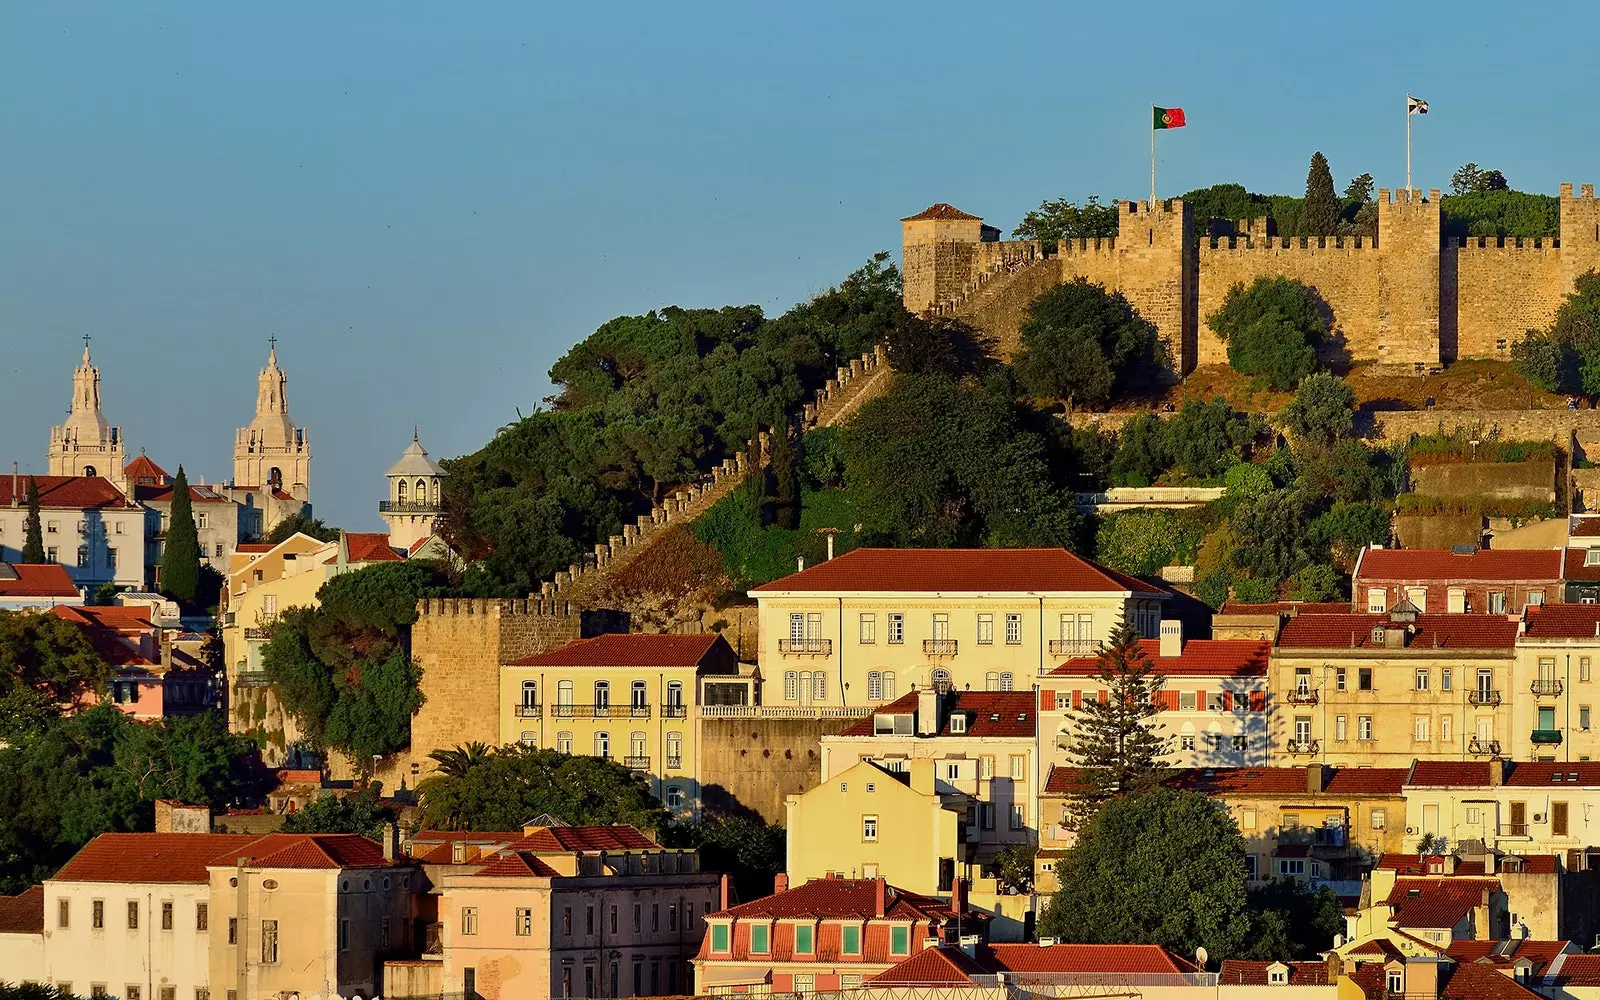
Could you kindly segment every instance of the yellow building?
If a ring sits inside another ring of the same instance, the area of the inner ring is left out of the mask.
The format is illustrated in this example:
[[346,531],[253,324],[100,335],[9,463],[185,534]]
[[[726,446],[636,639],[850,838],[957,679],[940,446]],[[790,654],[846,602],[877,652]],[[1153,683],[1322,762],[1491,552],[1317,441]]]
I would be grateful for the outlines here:
[[604,634],[502,665],[500,672],[500,741],[620,760],[632,770],[649,777],[654,792],[675,814],[697,813],[700,799],[698,775],[699,707],[745,701],[724,690],[754,683],[740,676],[737,654],[720,635]]
[[1525,632],[1518,640],[1512,689],[1515,694],[1510,729],[1503,750],[1516,760],[1585,761],[1600,759],[1600,739],[1596,732],[1595,710],[1600,707],[1600,677],[1594,670],[1600,662],[1600,604],[1566,604],[1531,609],[1525,616]]
[[795,885],[822,878],[883,878],[914,893],[928,895],[951,892],[956,862],[965,851],[964,823],[969,797],[952,789],[937,790],[934,760],[923,758],[912,761],[908,770],[891,771],[867,760],[838,772],[806,793],[787,797],[787,877]]
[[1145,637],[1157,636],[1165,592],[1060,549],[863,549],[854,550],[750,591],[759,604],[763,705],[872,705],[892,701],[917,687],[965,690],[1025,690],[1065,657],[1093,653],[1123,620],[1134,622]]
[[1570,871],[1585,871],[1600,863],[1600,801],[1600,763],[1494,760],[1479,762],[1418,762],[1408,776],[1405,789],[1407,838],[1401,850],[1415,851],[1421,837],[1443,837],[1449,845],[1478,841],[1491,850],[1541,857],[1560,856]]
[[1516,657],[1517,620],[1503,616],[1475,614],[1419,614],[1406,601],[1382,614],[1299,614],[1284,621],[1272,656],[1268,719],[1275,763],[1321,762],[1347,766],[1408,766],[1413,759],[1486,759],[1502,752],[1510,733],[1512,676]]
[[315,606],[317,592],[328,577],[325,564],[337,548],[335,542],[322,542],[304,533],[297,533],[274,546],[259,544],[241,544],[232,555],[220,610],[226,668],[234,684],[258,684],[261,669],[260,650],[270,636],[270,626],[282,612],[292,607]]

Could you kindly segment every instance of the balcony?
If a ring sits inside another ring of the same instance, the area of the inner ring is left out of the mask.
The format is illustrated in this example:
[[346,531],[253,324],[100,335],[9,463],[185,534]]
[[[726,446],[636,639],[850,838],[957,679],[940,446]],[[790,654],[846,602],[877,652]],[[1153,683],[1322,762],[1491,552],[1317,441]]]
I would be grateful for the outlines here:
[[779,651],[781,655],[816,656],[831,656],[832,639],[823,638],[821,639],[785,639],[779,640]]
[[262,687],[269,686],[270,682],[263,671],[256,670],[239,673],[235,678],[235,685],[239,687]]
[[1470,754],[1477,756],[1499,757],[1501,753],[1501,744],[1496,740],[1481,740],[1475,736],[1468,741],[1468,750]]
[[634,706],[599,704],[556,704],[552,710],[552,718],[593,718],[597,719],[616,718],[650,718],[650,706]]
[[1289,754],[1297,756],[1313,756],[1320,753],[1320,741],[1313,739],[1308,740],[1292,740],[1287,743],[1287,750]]
[[628,709],[627,717],[638,719],[647,719],[651,717],[651,706],[647,704],[631,704]]
[[424,502],[402,501],[380,501],[379,506],[380,513],[431,514],[439,513],[443,508],[438,504]]
[[666,766],[668,770],[681,770],[683,765],[683,760],[681,756],[668,756],[666,759]]
[[1547,696],[1560,696],[1563,691],[1563,683],[1560,679],[1540,678],[1532,681],[1531,690],[1534,695],[1542,697]]
[[686,718],[687,710],[686,706],[682,704],[668,704],[662,707],[661,713],[663,718]]
[[1286,700],[1290,705],[1312,706],[1317,705],[1319,701],[1318,692],[1308,689],[1297,688],[1289,692],[1286,696]]
[[1563,742],[1561,731],[1557,729],[1533,729],[1530,734],[1530,742],[1536,745],[1557,745]]
[[651,757],[647,755],[631,755],[624,758],[624,764],[629,770],[637,772],[649,772],[651,765]]
[[1053,639],[1048,642],[1049,653],[1053,656],[1072,656],[1097,655],[1097,644],[1091,640],[1063,639]]
[[1499,837],[1514,837],[1525,838],[1530,836],[1529,827],[1528,823],[1504,823],[1499,825]]
[[517,707],[516,713],[518,718],[542,718],[542,706],[538,704],[522,704]]
[[1468,700],[1470,704],[1480,707],[1495,708],[1501,704],[1502,698],[1501,693],[1497,690],[1482,688],[1468,691]]
[[268,627],[248,627],[243,630],[244,638],[248,641],[269,641],[272,637],[272,630]]
[[925,655],[934,656],[948,656],[957,654],[958,640],[946,638],[942,639],[923,639],[923,650]]

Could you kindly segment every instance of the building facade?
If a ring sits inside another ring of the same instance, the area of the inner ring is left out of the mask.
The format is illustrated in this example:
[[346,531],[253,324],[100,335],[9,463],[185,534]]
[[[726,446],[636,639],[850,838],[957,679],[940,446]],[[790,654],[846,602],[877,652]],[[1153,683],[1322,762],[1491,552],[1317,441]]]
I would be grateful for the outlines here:
[[1597,735],[1595,711],[1600,708],[1600,678],[1594,669],[1600,662],[1600,605],[1590,603],[1547,606],[1525,616],[1524,630],[1517,642],[1517,655],[1511,687],[1516,696],[1505,753],[1517,760],[1587,761],[1600,758],[1600,739]]
[[1368,548],[1359,555],[1352,575],[1353,611],[1384,614],[1405,600],[1420,613],[1520,615],[1526,607],[1560,603],[1565,599],[1563,579],[1563,550],[1480,549],[1467,551]]
[[442,506],[442,481],[449,474],[425,451],[414,429],[413,440],[396,463],[385,473],[388,483],[387,498],[379,503],[379,513],[388,526],[391,545],[410,551],[435,534]]
[[[236,431],[232,485],[237,489],[282,493],[300,502],[308,502],[311,455],[308,432],[295,424],[289,415],[286,374],[278,367],[274,342],[266,366],[259,374],[255,413],[249,425]],[[269,516],[262,530],[270,532],[277,520]]]
[[73,394],[66,423],[52,428],[47,455],[48,475],[58,477],[107,477],[120,489],[124,488],[119,478],[125,463],[125,445],[120,427],[111,426],[101,410],[100,373],[91,360],[87,337],[83,355],[73,377]]
[[143,590],[146,586],[144,550],[148,512],[129,500],[110,478],[101,477],[24,476],[0,477],[0,561],[20,563],[26,540],[27,496],[30,480],[38,485],[41,533],[47,561],[64,567],[76,586],[91,593],[106,582],[128,590]]

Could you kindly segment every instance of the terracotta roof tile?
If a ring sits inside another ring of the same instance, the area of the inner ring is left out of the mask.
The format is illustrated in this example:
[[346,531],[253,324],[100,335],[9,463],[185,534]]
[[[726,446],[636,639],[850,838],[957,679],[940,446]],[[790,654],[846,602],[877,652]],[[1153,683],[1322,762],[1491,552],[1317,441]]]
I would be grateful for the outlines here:
[[[820,878],[752,902],[736,905],[707,917],[766,918],[815,917],[821,919],[846,918],[875,918],[878,879],[854,879]],[[889,919],[941,919],[954,915],[948,903],[887,885],[883,888],[886,895],[885,917]]]
[[1579,547],[1565,549],[1563,557],[1563,572],[1565,580],[1580,581],[1591,581],[1600,580],[1600,565],[1587,565],[1586,555],[1591,549]]
[[1527,624],[1525,634],[1527,639],[1569,638],[1574,639],[1594,639],[1600,643],[1600,604],[1552,604],[1531,608],[1526,618]]
[[205,867],[221,856],[229,861],[259,839],[255,834],[232,834],[105,833],[96,837],[83,847],[53,878],[58,881],[131,883],[205,883],[208,878]]
[[160,483],[170,479],[168,473],[142,453],[124,466],[124,478],[132,482],[137,482],[141,480],[149,480],[154,483]]
[[254,554],[258,554],[270,552],[275,546],[268,543],[238,543],[235,547],[235,552],[239,553]]
[[[1033,692],[989,692],[959,691],[946,694],[941,701],[941,722],[938,736],[997,737],[1035,737],[1035,696]],[[920,698],[919,693],[911,692],[875,710],[877,714],[910,714],[917,712]],[[841,732],[840,736],[861,737],[874,737],[874,718],[870,716],[856,722]],[[950,717],[958,713],[966,715],[965,733],[953,733],[950,726]]]
[[560,877],[560,873],[532,852],[509,847],[496,852],[474,875],[478,877],[522,877],[533,876],[551,878]]
[[534,829],[512,846],[516,849],[540,852],[587,852],[658,849],[659,844],[635,827],[621,824],[584,826],[546,827]]
[[405,557],[389,544],[389,536],[384,533],[360,533],[346,532],[344,537],[348,553],[348,562],[353,563],[400,561]]
[[[1159,639],[1143,639],[1137,644],[1149,661],[1151,671],[1158,676],[1261,677],[1266,676],[1270,651],[1270,643],[1258,640],[1220,640],[1194,639],[1185,641],[1178,657],[1161,657]],[[1070,658],[1049,672],[1052,676],[1092,676],[1098,673],[1098,658],[1093,655]]]
[[981,217],[964,212],[947,203],[935,203],[916,215],[903,218],[902,221],[942,220],[955,221],[981,221]]
[[1497,762],[1426,761],[1418,760],[1413,767],[1407,785],[1411,787],[1462,787],[1486,786],[1490,784],[1490,770]]
[[1358,570],[1358,584],[1382,581],[1406,582],[1431,581],[1511,582],[1560,580],[1563,558],[1559,550],[1480,549],[1464,555],[1446,550],[1404,549],[1370,549],[1363,553]]
[[[254,840],[246,849],[231,853],[247,859],[252,866],[264,868],[314,869],[331,869],[351,867],[383,867],[389,865],[378,843],[365,837],[352,834],[278,834],[267,835]],[[228,855],[212,863],[231,864],[236,858]]]
[[906,985],[911,986],[948,986],[973,984],[973,977],[992,974],[958,947],[942,946],[923,950],[871,979],[870,984],[876,986]]
[[1566,986],[1600,986],[1600,954],[1590,953],[1566,955],[1556,978],[1558,984]]
[[1268,968],[1281,964],[1287,965],[1287,984],[1292,985],[1329,985],[1327,965],[1323,962],[1307,961],[1285,963],[1231,959],[1222,961],[1219,973],[1219,985],[1241,985],[1264,986],[1269,984]]
[[1539,1000],[1540,994],[1534,992],[1493,966],[1473,963],[1446,966],[1440,969],[1441,984],[1439,990],[1440,1000]]
[[512,661],[511,666],[626,667],[696,667],[706,662],[709,655],[720,645],[732,659],[737,657],[720,634],[682,635],[654,634],[622,634],[618,633],[575,640],[557,649]]
[[[1274,767],[1270,768],[1175,768],[1162,783],[1168,787],[1202,792],[1209,795],[1226,796],[1290,795],[1300,797],[1308,796],[1308,769],[1304,767]],[[1381,795],[1399,797],[1408,768],[1365,768],[1327,768],[1323,796]],[[1044,789],[1046,793],[1069,794],[1080,786],[1081,771],[1057,766],[1051,769]]]
[[154,628],[151,618],[151,609],[148,605],[72,606],[57,605],[50,610],[51,615],[76,623],[121,632],[143,632]]
[[57,564],[28,564],[15,563],[7,564],[16,575],[16,579],[5,579],[0,575],[0,597],[51,597],[67,599],[79,597],[79,593],[65,567]]
[[1513,763],[1504,783],[1508,786],[1533,787],[1564,786],[1569,787],[1589,787],[1600,786],[1600,762],[1589,761],[1569,762],[1532,762],[1525,761]]
[[1163,593],[1158,588],[1090,561],[1061,548],[1013,549],[907,549],[859,548],[751,590],[753,594],[862,592],[1021,593]]
[[[1518,621],[1501,616],[1463,614],[1424,614],[1417,617],[1415,628],[1405,648],[1413,651],[1436,649],[1514,649],[1518,630]],[[1404,628],[1404,624],[1394,624],[1387,614],[1346,613],[1300,615],[1285,621],[1277,643],[1280,649],[1299,648],[1312,649],[1373,648],[1371,634],[1375,627]]]
[[1083,944],[1061,943],[1046,947],[1035,944],[988,944],[978,946],[976,957],[979,964],[994,972],[1049,974],[1053,973],[1166,974],[1195,972],[1197,967],[1154,944]]
[[1390,921],[1396,927],[1414,929],[1452,927],[1476,907],[1483,904],[1487,893],[1499,886],[1494,879],[1467,877],[1437,878],[1401,878],[1397,879],[1389,895],[1383,902],[1394,908]]
[[1462,963],[1476,962],[1490,965],[1509,966],[1524,958],[1533,963],[1534,974],[1542,976],[1556,957],[1572,947],[1570,942],[1563,940],[1538,940],[1515,939],[1507,941],[1479,940],[1459,940],[1450,943],[1445,951],[1448,956]]
[[1576,518],[1570,529],[1570,537],[1600,537],[1600,517],[1590,517]]
[[[120,490],[104,477],[62,476],[34,476],[39,490],[41,508],[77,510],[98,509],[137,509],[137,505],[129,501]],[[26,504],[29,476],[0,476],[0,506],[12,506],[14,496],[18,506]]]
[[0,934],[42,934],[44,929],[44,894],[42,885],[35,885],[14,896],[0,896]]

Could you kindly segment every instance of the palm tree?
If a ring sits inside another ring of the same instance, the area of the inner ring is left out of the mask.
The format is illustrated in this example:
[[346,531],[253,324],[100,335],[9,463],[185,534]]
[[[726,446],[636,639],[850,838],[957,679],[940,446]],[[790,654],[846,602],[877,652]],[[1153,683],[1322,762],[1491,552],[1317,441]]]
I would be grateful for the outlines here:
[[469,771],[485,762],[493,751],[488,745],[477,741],[472,741],[452,749],[437,749],[431,752],[429,756],[436,764],[438,773],[450,777],[463,777]]
[[444,829],[457,829],[460,824],[460,809],[453,803],[452,788],[471,773],[487,764],[496,750],[481,742],[474,741],[452,749],[436,749],[429,755],[436,765],[436,771],[418,783],[416,791],[422,802],[426,824]]

